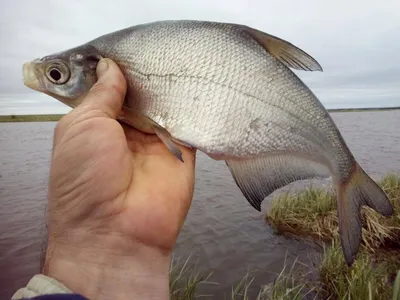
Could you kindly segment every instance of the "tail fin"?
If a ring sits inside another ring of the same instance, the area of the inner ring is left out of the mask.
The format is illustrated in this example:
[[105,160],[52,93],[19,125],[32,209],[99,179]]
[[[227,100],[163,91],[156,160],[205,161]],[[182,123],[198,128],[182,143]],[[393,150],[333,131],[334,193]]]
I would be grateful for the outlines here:
[[359,249],[361,243],[362,235],[361,206],[366,205],[370,207],[384,216],[389,216],[393,214],[393,208],[387,196],[383,191],[363,170],[356,162],[355,167],[349,179],[341,183],[338,187],[338,205],[339,233],[342,247],[347,264],[350,266],[352,265]]

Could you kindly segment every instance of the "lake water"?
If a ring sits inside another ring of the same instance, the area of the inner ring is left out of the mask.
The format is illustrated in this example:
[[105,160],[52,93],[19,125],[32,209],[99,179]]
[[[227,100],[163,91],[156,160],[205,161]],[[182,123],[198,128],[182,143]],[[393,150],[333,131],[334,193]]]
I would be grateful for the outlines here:
[[[198,270],[205,273],[214,272],[210,280],[220,283],[203,286],[201,290],[202,294],[214,294],[215,299],[221,299],[224,293],[229,294],[232,284],[237,283],[248,270],[256,271],[256,278],[253,292],[258,289],[257,285],[271,283],[282,268],[286,259],[289,264],[297,257],[304,262],[310,262],[316,253],[307,242],[298,241],[275,235],[263,219],[268,203],[267,199],[263,204],[263,212],[259,213],[248,204],[235,184],[224,162],[217,162],[210,159],[202,153],[198,153],[195,192],[192,206],[175,250],[175,256],[184,259],[191,254],[193,263],[197,263]],[[16,289],[26,284],[30,277],[39,271],[40,260],[46,233],[44,224],[48,175],[54,123],[0,123],[0,293],[1,299],[8,299]],[[400,110],[390,111],[336,113],[332,115],[350,148],[361,165],[376,180],[388,172],[400,172]]]

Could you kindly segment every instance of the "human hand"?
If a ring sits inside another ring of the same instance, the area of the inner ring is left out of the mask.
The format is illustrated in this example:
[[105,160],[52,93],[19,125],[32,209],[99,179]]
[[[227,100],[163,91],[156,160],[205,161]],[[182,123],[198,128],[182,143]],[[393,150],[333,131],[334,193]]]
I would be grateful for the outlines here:
[[92,299],[169,299],[169,267],[173,248],[190,206],[193,194],[194,182],[195,151],[181,146],[184,164],[171,154],[157,136],[142,133],[119,123],[116,119],[121,109],[126,91],[126,82],[117,65],[109,60],[105,60],[107,69],[103,70],[102,60],[97,69],[99,79],[81,104],[60,120],[56,127],[54,135],[54,145],[51,163],[48,200],[48,245],[43,273],[58,280],[74,291]]

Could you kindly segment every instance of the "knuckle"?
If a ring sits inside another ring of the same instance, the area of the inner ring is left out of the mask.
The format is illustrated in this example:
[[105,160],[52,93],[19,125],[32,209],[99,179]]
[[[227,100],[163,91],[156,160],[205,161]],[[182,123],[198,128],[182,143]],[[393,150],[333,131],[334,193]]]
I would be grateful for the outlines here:
[[101,82],[99,81],[95,83],[90,90],[90,94],[93,96],[99,96],[108,92],[109,88],[104,82]]
[[125,93],[123,89],[117,84],[111,84],[109,88],[110,92],[113,96],[117,98],[122,99],[125,97]]
[[71,117],[70,116],[71,112],[61,117],[59,121],[57,123],[54,129],[54,136],[58,136],[64,133],[64,132],[68,126],[68,125],[71,121]]

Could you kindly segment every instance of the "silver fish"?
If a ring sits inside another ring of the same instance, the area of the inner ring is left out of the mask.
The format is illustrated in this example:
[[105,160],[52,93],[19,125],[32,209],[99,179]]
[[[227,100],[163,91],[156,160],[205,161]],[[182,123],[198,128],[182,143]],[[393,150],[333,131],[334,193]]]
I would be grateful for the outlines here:
[[103,56],[112,59],[119,65],[127,80],[128,90],[120,119],[143,132],[157,134],[171,152],[182,161],[181,153],[176,143],[192,147],[205,153],[215,160],[225,160],[236,183],[249,203],[260,212],[263,200],[274,191],[294,181],[307,179],[332,177],[337,194],[340,239],[345,258],[349,265],[353,264],[361,243],[362,227],[360,213],[361,205],[367,205],[386,217],[393,214],[393,208],[384,192],[364,171],[353,156],[329,114],[314,94],[291,70],[322,71],[320,64],[311,56],[289,42],[245,25],[185,20],[170,20],[138,25],[107,34],[74,48],[25,63],[23,67],[24,82],[26,86],[49,95],[71,107],[77,107],[97,79],[95,69],[98,62]]

